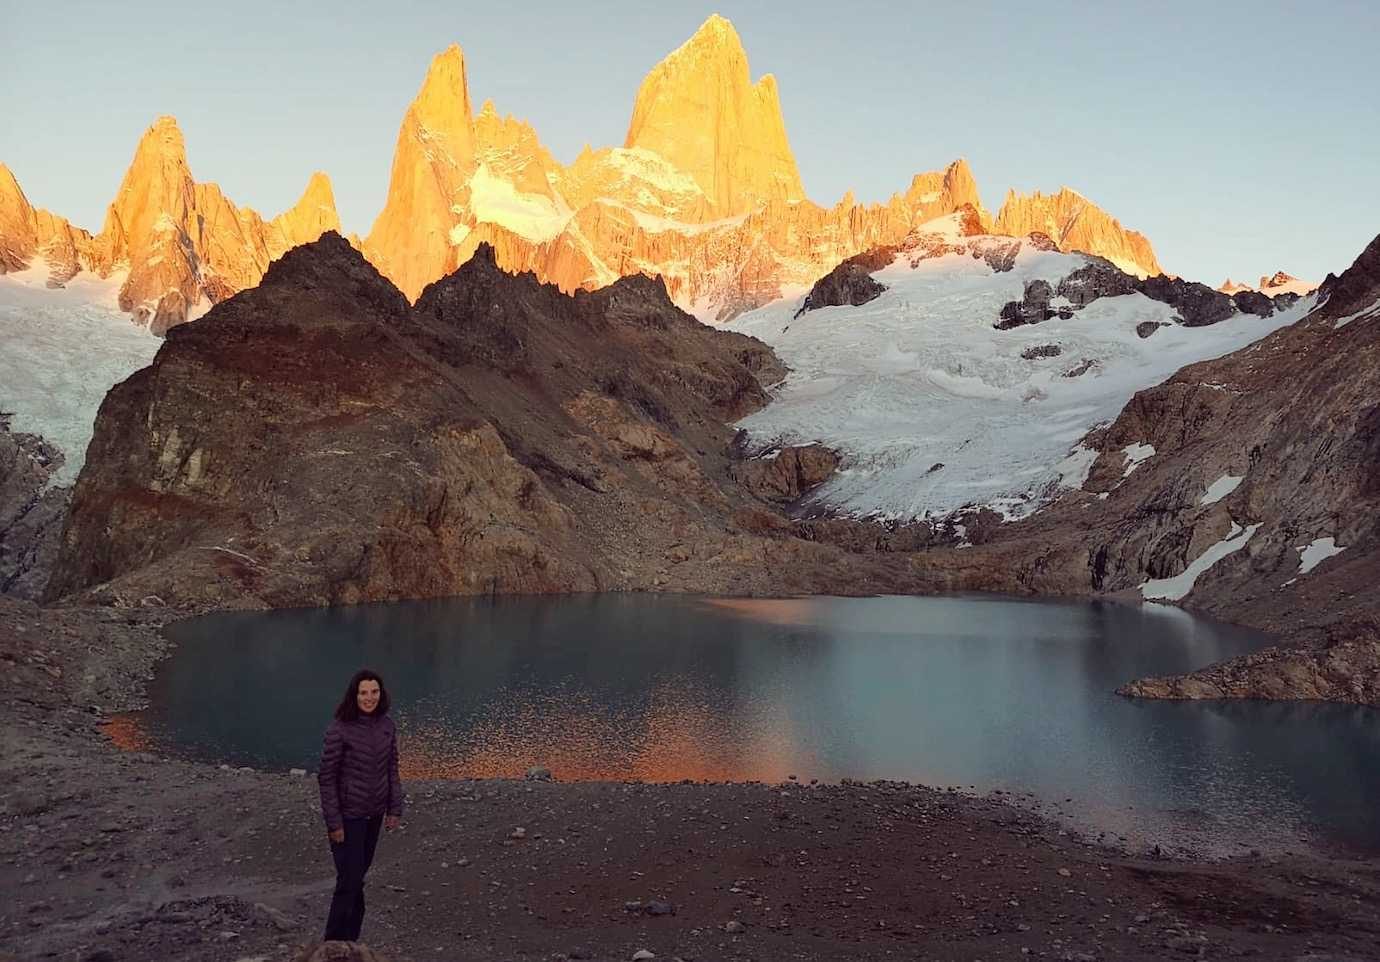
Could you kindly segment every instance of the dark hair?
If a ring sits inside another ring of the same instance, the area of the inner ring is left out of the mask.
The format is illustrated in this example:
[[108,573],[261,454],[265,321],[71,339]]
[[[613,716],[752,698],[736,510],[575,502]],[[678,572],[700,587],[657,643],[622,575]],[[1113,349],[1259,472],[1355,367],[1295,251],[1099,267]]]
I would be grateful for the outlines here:
[[373,680],[379,684],[380,692],[379,703],[372,715],[377,718],[386,715],[390,706],[390,699],[384,682],[379,674],[369,669],[362,669],[353,675],[341,701],[335,710],[334,717],[342,721],[356,721],[360,716],[357,699],[359,685],[362,681]]

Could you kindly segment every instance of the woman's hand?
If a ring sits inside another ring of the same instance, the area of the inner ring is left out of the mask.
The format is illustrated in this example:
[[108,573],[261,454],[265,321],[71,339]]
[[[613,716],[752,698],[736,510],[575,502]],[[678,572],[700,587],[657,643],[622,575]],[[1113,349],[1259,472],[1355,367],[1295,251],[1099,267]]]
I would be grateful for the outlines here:
[[385,828],[389,831],[397,829],[400,824],[400,817],[393,815],[386,815],[384,822]]
[[337,844],[343,843],[345,838],[345,833],[343,827],[338,829],[328,830],[328,837],[331,842]]

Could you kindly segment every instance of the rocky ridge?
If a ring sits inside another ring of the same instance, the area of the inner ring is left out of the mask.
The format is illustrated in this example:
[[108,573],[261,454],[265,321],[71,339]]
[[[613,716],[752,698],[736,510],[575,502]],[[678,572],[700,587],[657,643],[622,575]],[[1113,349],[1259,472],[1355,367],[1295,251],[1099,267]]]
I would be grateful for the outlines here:
[[1300,279],[1282,271],[1278,271],[1274,274],[1267,276],[1262,275],[1257,286],[1258,291],[1271,296],[1281,293],[1291,293],[1302,295],[1309,293],[1319,287],[1316,283]]
[[873,248],[845,259],[838,266],[815,282],[796,313],[797,318],[809,311],[831,306],[860,306],[878,297],[887,288],[870,275],[890,265],[900,256],[907,256],[912,263],[949,254],[966,254],[987,260],[994,270],[1010,270],[1012,256],[1019,245],[1004,241],[987,242],[981,239],[991,223],[982,210],[972,204],[963,204],[950,215],[927,222],[914,229],[898,243]]
[[1047,195],[1038,192],[1028,195],[1019,194],[1013,189],[1009,190],[995,221],[995,233],[1017,236],[1040,232],[1050,236],[1061,250],[1094,254],[1107,259],[1127,273],[1143,278],[1164,273],[1147,238],[1142,234],[1125,228],[1114,218],[1079,193],[1063,186],[1058,193]]
[[557,163],[528,124],[500,116],[490,101],[473,116],[462,50],[454,45],[434,60],[400,128],[387,201],[363,245],[364,254],[413,301],[425,286],[463,264],[482,243],[494,248],[498,264],[511,271],[529,271],[566,292],[598,289],[632,273],[661,277],[674,301],[705,319],[723,320],[808,285],[846,256],[903,238],[917,225],[967,205],[981,210],[977,187],[967,163],[959,160],[943,171],[917,174],[908,189],[883,204],[861,205],[849,195],[829,209],[805,199],[770,76],[752,85],[742,44],[728,20],[712,16],[688,42],[652,70],[637,97],[624,147],[583,150],[569,167]]
[[36,256],[45,259],[51,271],[49,286],[60,286],[85,269],[105,278],[120,270],[126,273],[119,294],[119,307],[159,334],[240,290],[256,285],[270,262],[289,249],[340,227],[329,178],[317,172],[294,207],[268,222],[251,209],[236,207],[214,183],[196,183],[187,162],[184,138],[173,117],[159,118],[143,135],[100,233],[94,236],[41,209],[33,209],[9,170],[0,166],[0,271],[21,270]]
[[9,168],[0,162],[0,274],[21,271],[37,256],[45,259],[50,267],[49,286],[59,287],[81,270],[89,268],[92,254],[92,237],[88,232],[74,227],[64,219],[45,210],[32,207]]
[[[768,74],[753,83],[741,41],[729,21],[716,15],[650,71],[636,94],[623,147],[583,150],[569,166],[557,162],[528,123],[499,113],[490,101],[474,114],[463,53],[457,44],[436,55],[399,128],[386,202],[361,246],[369,260],[411,300],[488,244],[505,270],[529,272],[567,292],[598,289],[633,273],[662,277],[674,301],[704,320],[723,321],[811,284],[845,258],[902,241],[918,226],[971,205],[986,229],[1025,237],[1034,229],[1055,235],[1062,248],[1104,255],[1143,275],[1160,270],[1147,242],[1071,192],[1061,192],[1048,210],[1010,201],[994,229],[966,161],[917,175],[884,203],[861,204],[850,193],[828,208],[807,199],[789,143],[775,80]],[[7,171],[0,170],[0,270],[13,270],[41,252],[52,265],[56,283],[79,270],[128,270],[120,305],[160,332],[257,283],[270,261],[287,249],[340,227],[325,175],[317,174],[294,209],[270,222],[228,201],[216,186],[192,181],[180,132],[171,118],[160,118],[145,135],[99,235],[92,236],[43,211],[32,210]]]
[[[1056,316],[1067,318],[1100,298],[1137,293],[1173,307],[1174,321],[1189,327],[1200,327],[1218,323],[1238,314],[1249,314],[1264,318],[1298,303],[1299,295],[1292,292],[1281,292],[1272,296],[1246,288],[1231,294],[1200,283],[1163,275],[1141,278],[1127,273],[1105,258],[1093,257],[1087,265],[1060,279],[1056,286],[1041,278],[1026,284],[1022,299],[1007,302],[995,325],[1000,329],[1038,323]],[[1160,325],[1148,321],[1138,331],[1141,337],[1150,337]]]
[[1229,277],[1216,289],[1224,294],[1235,295],[1246,293],[1259,293],[1272,298],[1282,294],[1301,296],[1311,293],[1318,288],[1318,284],[1300,279],[1281,271],[1271,275],[1262,275],[1254,287],[1247,283],[1238,282]]
[[[766,402],[765,388],[784,373],[769,349],[750,338],[706,327],[673,306],[660,282],[638,276],[570,297],[528,275],[507,275],[487,247],[412,305],[338,235],[328,234],[273,263],[260,286],[219,305],[197,323],[173,328],[154,362],[108,394],[78,483],[47,596],[134,603],[151,594],[172,605],[263,605],[322,604],[461,594],[652,589],[672,586],[721,593],[900,589],[914,582],[912,564],[862,557],[795,535],[792,524],[736,480],[733,421]],[[818,473],[817,458],[801,456],[788,479],[760,482],[788,496]]]

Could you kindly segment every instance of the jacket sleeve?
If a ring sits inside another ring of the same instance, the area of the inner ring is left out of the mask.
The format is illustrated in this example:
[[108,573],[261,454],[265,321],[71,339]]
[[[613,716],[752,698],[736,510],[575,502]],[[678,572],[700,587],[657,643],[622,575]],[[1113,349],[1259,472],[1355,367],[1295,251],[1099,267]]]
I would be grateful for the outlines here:
[[389,815],[401,817],[403,810],[403,794],[399,774],[398,750],[396,728],[392,733],[390,750],[389,769],[389,789],[387,811]]
[[322,754],[319,765],[318,776],[322,814],[328,829],[333,831],[343,827],[340,800],[340,779],[344,750],[343,738],[338,726],[334,723],[326,730]]

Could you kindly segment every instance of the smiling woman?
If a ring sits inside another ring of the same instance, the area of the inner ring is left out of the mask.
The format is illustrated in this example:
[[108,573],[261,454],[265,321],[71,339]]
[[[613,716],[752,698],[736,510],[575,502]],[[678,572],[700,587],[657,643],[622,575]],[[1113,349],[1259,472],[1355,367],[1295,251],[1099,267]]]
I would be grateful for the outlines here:
[[337,878],[324,936],[325,940],[357,941],[359,937],[365,909],[363,882],[373,859],[381,825],[396,829],[402,813],[402,794],[399,776],[396,730],[387,713],[391,704],[381,676],[364,668],[352,677],[325,736],[319,771],[321,805],[337,873]]

